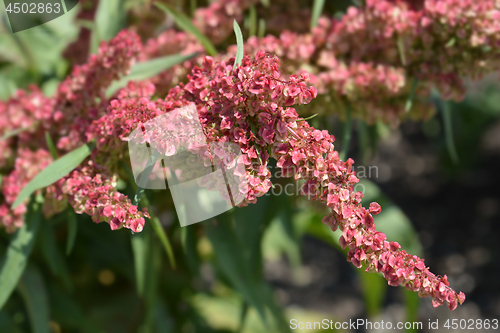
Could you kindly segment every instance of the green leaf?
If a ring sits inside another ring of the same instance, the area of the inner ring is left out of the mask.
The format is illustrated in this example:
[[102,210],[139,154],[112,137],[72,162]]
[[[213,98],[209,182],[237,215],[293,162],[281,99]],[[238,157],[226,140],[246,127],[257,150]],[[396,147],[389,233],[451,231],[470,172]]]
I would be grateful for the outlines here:
[[264,302],[258,290],[258,286],[252,281],[247,263],[243,254],[243,247],[232,225],[232,220],[228,217],[229,213],[225,213],[210,221],[205,224],[207,236],[212,244],[216,257],[217,263],[221,270],[231,283],[236,290],[239,291],[245,300],[258,311],[262,319],[266,320],[265,312],[263,304]]
[[367,314],[369,318],[373,318],[373,317],[381,312],[388,285],[386,281],[381,274],[371,273],[367,273],[363,271],[356,269],[356,270],[361,281],[363,292],[363,296]]
[[314,0],[313,10],[312,11],[311,24],[311,28],[315,28],[317,26],[318,22],[320,16],[324,6],[325,0]]
[[453,136],[453,130],[451,110],[450,103],[449,101],[444,101],[437,90],[433,89],[431,93],[431,99],[433,100],[436,107],[442,113],[444,125],[445,139],[448,152],[454,164],[458,164],[459,160]]
[[2,73],[0,73],[0,100],[7,100],[12,96],[13,96],[16,90],[16,85],[15,81],[7,77]]
[[49,322],[49,304],[45,285],[41,274],[34,266],[28,265],[19,282],[18,289],[23,299],[29,316],[32,329],[32,332],[37,333],[50,333]]
[[181,228],[181,240],[187,264],[192,274],[193,275],[198,276],[199,274],[200,264],[201,260],[197,251],[197,241],[195,232],[196,226],[194,225],[189,225]]
[[266,24],[264,19],[262,18],[259,19],[258,31],[257,36],[260,38],[264,37],[266,29]]
[[284,199],[281,197],[267,195],[260,198],[255,204],[240,208],[234,210],[236,225],[235,229],[242,246],[242,252],[247,264],[246,265],[249,269],[251,278],[255,281],[260,281],[262,278],[262,243],[264,234],[274,218],[277,214],[281,203]]
[[197,54],[195,53],[188,55],[183,55],[179,54],[166,56],[135,64],[132,68],[130,74],[112,83],[106,91],[106,96],[110,97],[118,90],[126,86],[129,81],[139,81],[151,78],[166,70],[195,56]]
[[233,23],[233,28],[236,36],[237,44],[237,52],[233,69],[240,66],[243,58],[244,52],[244,47],[243,38],[242,34],[241,29],[236,20],[234,20]]
[[349,102],[346,102],[346,118],[345,122],[342,123],[343,131],[343,148],[340,154],[340,159],[345,162],[348,155],[349,148],[352,134],[352,129],[351,110],[351,106]]
[[16,199],[12,207],[13,210],[17,207],[34,192],[39,189],[49,186],[63,177],[67,175],[77,167],[84,159],[90,155],[96,144],[92,143],[88,143],[78,148],[58,159],[49,165],[36,176],[25,186]]
[[58,247],[56,239],[54,235],[54,229],[51,221],[43,221],[40,232],[39,243],[41,247],[41,251],[53,275],[61,278],[64,283],[65,287],[70,288],[71,286],[71,282],[67,268],[66,263],[62,254]]
[[416,89],[418,85],[419,80],[415,78],[413,81],[409,98],[408,99],[405,106],[405,111],[408,112],[410,111],[413,104],[413,102],[415,95]]
[[204,47],[207,53],[211,56],[217,55],[217,50],[208,38],[198,30],[187,16],[168,5],[156,2],[155,4],[158,8],[171,15],[179,27],[180,28],[194,36]]
[[67,210],[68,222],[68,231],[66,247],[66,254],[68,257],[71,253],[76,238],[77,230],[77,226],[78,228],[76,217],[76,213],[70,209]]
[[41,199],[32,198],[29,204],[25,222],[22,227],[15,232],[10,243],[5,256],[0,263],[0,309],[1,309],[16,286],[26,266],[28,258],[32,250],[34,239],[39,227],[41,219]]
[[140,296],[144,296],[146,288],[145,284],[146,284],[148,255],[148,245],[150,242],[150,229],[145,227],[142,233],[132,234],[131,239],[132,248],[133,252],[135,273],[136,281],[137,291]]
[[126,25],[126,18],[127,14],[125,8],[125,1],[121,0],[108,0],[104,1],[99,1],[94,20],[95,24],[95,28],[93,31],[91,39],[91,53],[96,53],[100,42],[109,40],[118,34]]
[[59,156],[58,155],[57,150],[51,137],[49,132],[47,131],[46,130],[45,135],[46,143],[53,159],[55,160],[58,159]]
[[257,12],[254,4],[250,7],[249,14],[249,35],[251,36],[255,36],[257,33]]
[[[149,213],[151,217],[150,221],[153,228],[156,234],[160,240],[166,252],[170,262],[171,266],[175,269],[176,265],[175,259],[171,245],[162,225],[161,224],[159,218],[155,215],[153,214],[151,210],[149,210]],[[150,206],[148,202],[145,206]],[[146,199],[145,197],[142,199]]]

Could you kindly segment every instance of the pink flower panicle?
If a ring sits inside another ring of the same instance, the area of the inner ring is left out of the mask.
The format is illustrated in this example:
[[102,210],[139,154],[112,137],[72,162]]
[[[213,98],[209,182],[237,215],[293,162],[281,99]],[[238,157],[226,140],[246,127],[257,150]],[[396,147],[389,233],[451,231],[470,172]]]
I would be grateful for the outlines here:
[[91,216],[93,221],[97,223],[105,221],[109,224],[112,230],[114,230],[124,227],[134,232],[138,232],[142,231],[145,222],[144,218],[149,216],[145,207],[143,212],[138,210],[137,206],[133,205],[127,196],[117,191],[115,187],[117,179],[116,175],[111,177],[106,174],[106,171],[99,168],[90,163],[89,165],[76,170],[71,173],[62,186],[62,192],[67,196],[69,204],[74,208],[75,212],[80,214],[85,213]]
[[134,33],[124,30],[107,43],[102,42],[96,55],[91,55],[89,61],[85,64],[74,67],[71,75],[59,85],[54,98],[56,102],[55,111],[53,117],[57,125],[57,134],[61,137],[57,143],[58,149],[69,151],[86,142],[84,135],[86,129],[93,120],[98,118],[107,106],[108,100],[105,95],[107,89],[112,82],[128,72],[142,48],[141,42],[138,36]]
[[44,149],[40,149],[33,151],[27,148],[20,148],[17,153],[15,164],[15,169],[7,176],[3,178],[2,191],[4,198],[4,203],[0,203],[0,218],[1,222],[6,228],[7,232],[12,232],[23,225],[23,216],[26,212],[26,206],[24,203],[18,206],[14,211],[9,208],[14,202],[21,191],[29,182],[32,179],[50,163],[52,159],[48,151]]
[[354,160],[341,161],[333,146],[334,138],[326,132],[315,129],[306,122],[300,120],[295,110],[290,105],[308,103],[317,95],[315,89],[306,87],[308,76],[304,73],[300,77],[292,75],[287,82],[280,77],[278,58],[261,51],[253,60],[245,56],[240,67],[233,71],[234,58],[227,62],[214,63],[211,57],[206,57],[202,68],[195,68],[186,85],[179,85],[183,92],[175,88],[164,101],[183,99],[196,104],[209,141],[235,142],[241,146],[242,159],[247,168],[247,179],[249,190],[244,204],[255,202],[256,198],[267,192],[271,185],[267,162],[270,155],[277,159],[277,166],[281,168],[283,175],[306,180],[300,192],[324,203],[333,211],[323,221],[334,230],[338,228],[343,231],[339,242],[343,248],[350,247],[348,260],[358,267],[367,266],[366,270],[381,272],[391,285],[403,285],[408,289],[418,292],[421,297],[432,296],[434,307],[446,302],[451,310],[455,309],[458,303],[462,304],[465,298],[463,293],[458,294],[450,288],[446,277],[436,276],[429,271],[422,259],[408,254],[395,242],[388,242],[384,234],[376,231],[373,215],[380,213],[380,206],[373,202],[367,210],[361,204],[363,193],[354,191],[354,185],[359,181],[352,167]]

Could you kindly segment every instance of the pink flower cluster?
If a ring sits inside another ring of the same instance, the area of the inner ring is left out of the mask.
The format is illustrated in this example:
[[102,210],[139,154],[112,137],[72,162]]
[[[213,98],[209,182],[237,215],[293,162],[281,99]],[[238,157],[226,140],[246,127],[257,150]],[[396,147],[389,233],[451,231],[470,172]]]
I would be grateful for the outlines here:
[[52,100],[44,95],[39,88],[33,86],[29,87],[30,92],[18,90],[15,95],[6,102],[0,102],[0,138],[16,130],[22,130],[19,134],[12,138],[0,139],[0,168],[6,168],[13,162],[14,152],[17,146],[27,147],[32,143],[34,138],[41,134],[43,135],[44,129],[50,128],[50,121],[54,104]]
[[28,183],[33,178],[49,164],[52,160],[48,151],[41,149],[33,151],[28,148],[20,148],[17,153],[14,170],[7,176],[3,178],[2,191],[5,202],[0,205],[0,219],[8,232],[12,232],[23,225],[23,216],[26,212],[26,205],[22,204],[18,206],[14,211],[9,208],[14,202],[21,191]]
[[[93,122],[105,114],[109,103],[105,93],[112,81],[127,73],[143,46],[136,34],[126,31],[122,31],[108,43],[102,43],[97,54],[90,57],[88,63],[74,68],[72,74],[60,84],[53,98],[45,97],[38,88],[31,88],[31,93],[20,91],[6,102],[0,102],[0,132],[2,136],[12,131],[20,130],[19,134],[7,140],[0,140],[1,153],[0,158],[0,168],[11,173],[4,177],[2,191],[4,196],[0,200],[0,215],[2,224],[10,231],[22,225],[22,215],[25,211],[25,206],[21,205],[13,212],[10,207],[21,190],[29,181],[49,163],[51,159],[45,144],[45,131],[48,131],[57,144],[57,148],[62,152],[69,151],[87,142],[87,133]],[[97,174],[91,175],[92,168],[84,171],[77,169],[72,177],[88,181],[88,187],[69,186],[66,192],[61,192],[61,188],[70,178],[66,177],[46,189],[45,215],[49,216],[64,209],[66,201],[79,207],[78,213],[85,212],[92,216],[96,222],[105,221],[111,224],[112,228],[125,227],[137,231],[141,230],[147,213],[134,211],[128,198],[113,189],[112,175],[107,181],[96,177],[105,171],[93,171]],[[137,99],[142,96],[152,97],[151,85],[141,83],[139,88],[125,89],[118,96],[122,98],[128,97]],[[116,170],[117,157],[124,157],[118,153],[108,150],[114,153],[115,159],[94,152],[91,156],[91,160],[104,161],[111,170]],[[108,143],[112,149],[112,141],[120,138],[110,139],[112,133],[103,126],[95,131],[102,135],[109,134]],[[118,207],[112,215],[102,210],[105,204]],[[81,211],[82,200],[91,200]],[[15,166],[8,162],[15,158]],[[97,143],[102,150],[102,140]],[[101,210],[104,215],[97,218]],[[73,179],[73,184],[78,181]]]
[[145,221],[145,217],[149,218],[146,207],[143,212],[140,212],[127,196],[117,191],[115,187],[117,179],[116,176],[110,177],[106,175],[106,170],[95,166],[91,162],[89,166],[80,168],[72,172],[62,186],[62,192],[67,196],[69,204],[73,207],[76,213],[80,214],[85,213],[91,216],[93,221],[97,223],[104,221],[108,223],[113,231],[114,230],[124,227],[134,232],[139,232],[143,230]]
[[97,55],[91,55],[86,64],[74,67],[71,75],[59,85],[54,98],[56,104],[53,109],[53,120],[56,124],[55,134],[60,137],[56,147],[64,151],[70,151],[87,141],[84,135],[86,129],[93,120],[99,118],[107,106],[108,100],[105,94],[112,81],[119,79],[122,75],[127,74],[142,48],[141,41],[137,35],[126,30],[121,32],[108,43],[101,43]]
[[255,59],[244,58],[240,67],[233,69],[234,58],[227,62],[214,63],[211,57],[206,57],[202,68],[195,68],[187,84],[172,89],[164,101],[182,100],[195,103],[208,140],[218,142],[233,142],[240,145],[244,162],[247,168],[247,179],[250,190],[245,203],[255,202],[256,198],[268,191],[271,186],[267,166],[269,155],[277,159],[283,175],[306,180],[301,193],[326,203],[332,211],[323,221],[335,229],[340,228],[343,233],[339,243],[350,248],[348,260],[358,267],[366,266],[368,271],[382,272],[391,286],[403,284],[406,288],[418,292],[421,297],[432,296],[434,307],[446,302],[451,311],[466,298],[462,292],[458,294],[449,287],[446,277],[436,276],[429,271],[421,258],[407,254],[396,242],[387,242],[384,234],[376,231],[373,215],[380,212],[380,206],[373,202],[368,210],[361,205],[362,192],[354,192],[354,185],[359,181],[352,168],[353,160],[341,161],[333,145],[334,138],[325,131],[316,130],[300,118],[291,105],[310,102],[316,95],[315,89],[306,87],[308,76],[302,73],[301,77],[293,75],[286,81],[280,77],[278,58],[259,51]]
[[[248,167],[247,180],[249,187],[244,204],[256,202],[256,198],[261,196],[267,192],[271,186],[270,179],[271,175],[267,167],[269,156],[266,146],[286,135],[287,120],[290,116],[284,107],[296,104],[305,104],[310,102],[312,98],[316,97],[316,90],[312,87],[307,87],[306,82],[309,78],[305,73],[300,77],[293,75],[286,81],[280,80],[279,62],[276,56],[272,56],[262,51],[252,60],[246,56],[243,60],[242,65],[233,71],[234,60],[227,62],[214,63],[210,57],[205,58],[202,68],[195,68],[189,81],[182,89],[189,94],[185,98],[190,102],[194,102],[197,106],[201,121],[209,141],[220,142],[228,141],[240,144],[242,155],[241,162]],[[167,99],[171,98],[170,94]]]

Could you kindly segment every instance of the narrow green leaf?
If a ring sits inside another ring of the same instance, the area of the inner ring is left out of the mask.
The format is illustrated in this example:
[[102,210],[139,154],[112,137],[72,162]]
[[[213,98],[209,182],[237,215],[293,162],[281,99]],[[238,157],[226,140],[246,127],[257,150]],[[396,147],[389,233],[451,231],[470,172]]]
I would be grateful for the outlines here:
[[346,105],[346,117],[345,122],[342,123],[343,131],[343,148],[341,153],[340,154],[340,159],[345,162],[346,158],[347,158],[352,134],[352,129],[351,110],[351,106],[349,102],[347,102]]
[[40,225],[41,217],[40,200],[32,198],[28,206],[28,210],[25,221],[22,227],[15,232],[9,245],[6,254],[2,259],[0,263],[0,310],[8,299],[10,295],[16,286],[26,266],[28,258],[32,250],[34,239]]
[[64,257],[61,252],[58,246],[54,233],[55,233],[54,228],[51,221],[46,221],[44,220],[41,227],[39,240],[38,244],[40,245],[42,254],[46,262],[49,267],[52,274],[57,277],[61,278],[64,283],[65,287],[70,288],[71,286],[71,282]]
[[373,317],[381,312],[383,305],[384,300],[388,285],[386,280],[384,279],[382,275],[374,273],[368,273],[361,271],[357,269],[358,275],[361,281],[363,292],[363,296],[367,314],[369,318],[373,318]]
[[416,89],[418,85],[418,79],[415,78],[413,81],[409,98],[408,99],[405,106],[405,111],[408,112],[410,111],[412,106],[415,95]]
[[250,272],[250,276],[254,281],[258,281],[262,280],[262,243],[264,234],[277,214],[282,202],[286,198],[279,196],[262,196],[256,204],[246,206],[246,207],[235,209],[234,214],[235,214],[236,226],[235,230],[237,234],[242,246],[241,250],[246,262],[246,265]]
[[70,209],[67,210],[68,224],[68,231],[66,247],[66,255],[68,256],[70,255],[73,248],[76,237],[77,231],[77,222],[75,212]]
[[139,81],[151,78],[160,73],[167,70],[175,65],[183,62],[195,56],[197,54],[195,53],[188,55],[183,55],[179,54],[166,56],[135,64],[132,68],[130,74],[112,83],[106,91],[106,96],[110,97],[118,90],[126,86],[129,81]]
[[233,28],[236,36],[237,44],[237,52],[233,69],[240,66],[243,58],[244,53],[244,49],[243,38],[241,30],[236,20],[234,20],[233,23]]
[[252,36],[256,36],[257,32],[257,27],[258,23],[257,18],[257,12],[254,4],[250,7],[249,16],[249,35]]
[[447,149],[450,156],[454,164],[458,164],[459,160],[454,141],[453,134],[452,117],[450,107],[450,102],[443,100],[437,90],[433,89],[431,93],[431,97],[437,109],[442,113],[444,126],[445,138]]
[[[153,229],[160,240],[166,252],[169,259],[171,265],[174,269],[176,268],[176,264],[175,259],[171,245],[162,225],[161,224],[159,218],[155,215],[153,214],[151,210],[150,209],[149,213],[151,217],[150,221],[153,228]],[[143,200],[147,199],[144,196]],[[149,206],[149,203],[147,203],[146,206]]]
[[311,23],[311,28],[315,28],[317,26],[319,18],[322,12],[324,6],[325,0],[314,0],[313,8],[312,12]]
[[263,320],[266,321],[265,311],[261,297],[257,287],[250,277],[250,273],[245,259],[243,253],[243,246],[239,241],[229,217],[229,213],[225,213],[210,221],[205,223],[206,233],[213,247],[216,257],[217,263],[223,273],[229,280],[236,290],[240,292],[246,301],[257,310]]
[[171,15],[175,21],[178,26],[183,30],[191,34],[204,46],[206,51],[208,55],[214,56],[218,54],[216,49],[209,39],[196,28],[188,17],[182,13],[165,4],[160,3],[156,2],[155,4],[158,8]]
[[68,174],[76,168],[84,159],[90,155],[96,144],[92,143],[88,143],[78,148],[58,159],[49,165],[36,176],[25,186],[16,199],[12,207],[13,210],[17,207],[34,192],[39,189],[46,187],[52,184]]
[[16,90],[16,84],[14,80],[5,76],[3,73],[1,74],[0,75],[0,100],[7,100],[12,96],[13,96]]
[[360,152],[361,160],[362,165],[367,163],[369,147],[370,143],[369,134],[369,130],[367,124],[363,121],[364,120],[358,119],[357,125],[358,135],[359,148]]
[[257,36],[260,38],[264,37],[266,29],[266,27],[265,20],[262,18],[259,19],[258,31]]
[[149,228],[145,227],[142,233],[132,234],[131,239],[132,248],[133,252],[135,273],[136,281],[137,291],[140,296],[144,295],[146,287],[145,285],[146,277],[147,258],[148,250],[148,245],[150,238],[149,232]]
[[94,20],[95,24],[95,27],[92,33],[91,42],[91,53],[96,53],[100,42],[109,40],[118,34],[126,25],[126,18],[127,14],[125,8],[125,1],[121,0],[108,0],[104,1],[99,1]]
[[451,113],[450,102],[446,101],[443,101],[443,105],[442,109],[444,125],[445,136],[447,148],[450,156],[454,164],[458,164],[459,160],[454,140],[453,135],[452,115]]
[[198,253],[197,248],[197,241],[195,231],[196,225],[189,225],[181,228],[181,239],[186,261],[190,270],[193,275],[198,276],[200,267],[201,260]]
[[47,131],[46,130],[45,135],[46,143],[53,159],[55,160],[58,159],[59,156],[58,155],[57,150],[51,137],[49,132]]
[[[418,317],[421,300],[417,293],[404,289],[403,290],[404,299],[406,310],[406,316],[405,320],[408,322],[414,322],[418,321]],[[411,328],[406,330],[407,333],[416,333],[419,331],[415,328]]]
[[237,330],[237,333],[239,333],[243,332],[245,321],[245,320],[247,316],[249,307],[247,302],[243,300],[242,304],[241,313],[240,312],[239,326]]
[[33,333],[50,333],[49,322],[49,305],[46,288],[41,274],[34,266],[28,265],[19,282],[18,289],[24,301],[30,320]]
[[295,121],[307,121],[312,119],[316,117],[318,115],[317,113],[315,114],[305,118],[300,118]]
[[396,40],[397,38],[397,46],[400,57],[401,62],[403,66],[406,66],[406,56],[405,51],[404,42],[401,36],[402,35],[397,35]]

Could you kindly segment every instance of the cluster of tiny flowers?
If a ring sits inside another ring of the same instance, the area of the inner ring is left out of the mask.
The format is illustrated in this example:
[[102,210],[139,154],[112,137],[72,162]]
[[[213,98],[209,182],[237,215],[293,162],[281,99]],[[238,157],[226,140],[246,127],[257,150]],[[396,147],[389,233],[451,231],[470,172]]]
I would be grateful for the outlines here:
[[91,55],[87,63],[74,67],[71,75],[59,85],[54,98],[55,102],[53,118],[56,126],[53,131],[55,135],[60,136],[57,147],[64,151],[69,151],[79,146],[86,141],[84,134],[86,129],[93,119],[97,119],[106,108],[108,101],[106,97],[106,91],[112,82],[128,72],[142,48],[141,41],[136,34],[125,30],[121,32],[114,38],[107,43],[102,42],[97,54]]
[[4,198],[4,203],[0,205],[0,217],[1,223],[5,226],[7,231],[11,232],[23,225],[23,216],[26,212],[26,204],[19,205],[14,211],[9,208],[14,202],[21,191],[28,183],[33,178],[49,164],[52,160],[49,152],[43,149],[38,149],[37,151],[33,151],[28,148],[20,148],[17,153],[14,171],[7,176],[3,178],[2,191]]
[[112,230],[114,230],[124,227],[134,232],[139,232],[143,230],[145,221],[144,218],[149,217],[146,207],[143,212],[138,210],[136,206],[132,204],[130,199],[125,195],[115,189],[117,178],[107,176],[105,170],[95,167],[91,162],[89,165],[76,170],[71,173],[62,186],[62,192],[67,196],[69,204],[73,207],[76,213],[80,214],[85,213],[91,216],[93,221],[97,223],[105,221],[109,224]]
[[306,86],[307,77],[304,73],[300,78],[293,75],[285,82],[280,75],[278,58],[261,51],[253,60],[247,57],[243,59],[241,66],[233,70],[234,58],[229,61],[214,62],[211,57],[206,57],[202,68],[195,68],[187,83],[172,90],[165,100],[182,100],[195,103],[206,134],[209,141],[238,143],[242,152],[242,160],[247,169],[247,179],[249,190],[244,204],[254,202],[256,198],[268,191],[271,185],[267,165],[269,155],[277,159],[277,166],[281,168],[282,175],[307,180],[300,192],[314,199],[323,201],[333,212],[323,220],[334,229],[340,228],[343,234],[340,240],[341,246],[350,248],[348,259],[358,268],[366,265],[368,271],[382,272],[390,285],[403,285],[408,289],[418,292],[421,297],[433,297],[433,306],[439,306],[446,301],[451,311],[466,298],[462,292],[458,294],[449,287],[446,277],[436,276],[429,271],[421,258],[407,254],[396,242],[387,242],[384,234],[376,231],[372,214],[380,213],[380,206],[373,202],[368,210],[361,205],[362,192],[354,192],[354,185],[359,181],[352,168],[353,160],[341,161],[333,145],[334,137],[327,132],[315,129],[301,119],[291,105],[309,103],[316,95],[316,91]]
[[[461,99],[464,94],[463,77],[477,78],[486,73],[497,71],[500,67],[498,59],[498,46],[500,42],[500,2],[496,0],[475,1],[467,0],[423,0],[420,6],[402,1],[383,1],[367,0],[365,8],[351,7],[340,21],[332,21],[326,33],[326,43],[337,58],[355,61],[372,61],[389,65],[404,67],[410,77],[416,77],[425,85],[435,85],[445,98]],[[360,40],[366,41],[360,44]]]
[[29,92],[18,90],[15,95],[7,101],[0,101],[0,138],[4,136],[8,136],[11,131],[21,130],[20,134],[10,138],[0,139],[0,168],[8,168],[10,163],[14,157],[16,146],[23,147],[28,146],[41,132],[43,135],[43,130],[48,128],[52,115],[53,105],[53,101],[45,96],[40,89],[34,86],[29,86]]
[[[0,153],[0,168],[8,175],[4,177],[0,210],[1,223],[10,233],[23,224],[22,215],[25,211],[25,206],[21,205],[13,211],[10,207],[22,188],[52,160],[46,148],[45,131],[56,141],[59,152],[68,151],[96,138],[97,144],[108,156],[101,155],[94,150],[90,158],[104,164],[109,168],[116,167],[117,157],[123,157],[113,151],[104,149],[104,141],[110,145],[120,138],[112,138],[115,134],[106,129],[104,121],[97,130],[92,124],[106,114],[109,102],[105,94],[106,90],[112,82],[128,72],[142,47],[140,40],[136,34],[128,31],[123,31],[107,43],[102,43],[97,54],[91,56],[87,63],[74,68],[71,75],[59,85],[54,97],[50,98],[43,95],[39,89],[32,87],[30,92],[18,91],[15,96],[6,101],[0,101],[0,135],[7,135],[12,131],[20,131],[14,136],[0,140],[0,148],[6,147]],[[101,206],[90,206],[78,212],[91,213],[95,222],[106,221],[114,228],[122,226],[138,231],[144,223],[144,212],[135,212],[127,198],[112,189],[113,181],[106,181],[105,186],[95,185],[95,190],[70,188],[66,193],[60,192],[66,178],[64,178],[46,189],[46,200],[44,206],[44,213],[49,216],[64,209],[66,201],[75,205],[89,197],[82,196],[82,192],[89,191],[95,199],[101,192],[104,198],[99,202],[107,202],[118,207],[126,208],[127,214],[120,213],[122,208],[117,208],[117,215],[96,218]],[[136,86],[132,84],[118,93],[118,97],[136,99],[143,96],[150,98],[155,88],[150,84],[142,83]],[[95,184],[100,184],[97,175],[88,174],[94,168],[85,170],[85,176],[95,180]],[[93,131],[101,135],[99,138],[92,136]],[[79,168],[74,172],[83,172]],[[77,199],[70,195],[79,195]]]
[[196,104],[201,121],[205,128],[205,132],[209,141],[218,142],[230,141],[240,145],[242,154],[240,162],[248,167],[247,180],[248,187],[245,200],[242,205],[256,202],[256,198],[265,194],[271,188],[271,174],[267,167],[269,159],[268,151],[265,147],[273,142],[277,137],[281,137],[286,134],[286,120],[290,111],[283,110],[284,106],[309,103],[316,95],[316,90],[312,87],[307,87],[306,82],[309,78],[305,73],[300,77],[292,75],[287,82],[280,80],[279,63],[276,57],[260,51],[254,60],[245,57],[241,65],[233,71],[233,63],[224,61],[216,63],[209,57],[205,58],[202,68],[195,68],[189,82],[182,88],[189,93],[187,100]]

